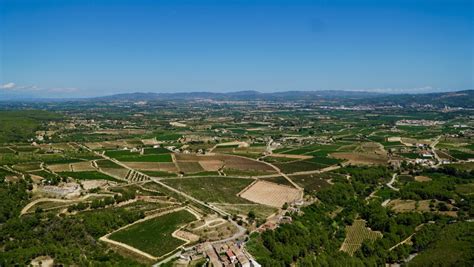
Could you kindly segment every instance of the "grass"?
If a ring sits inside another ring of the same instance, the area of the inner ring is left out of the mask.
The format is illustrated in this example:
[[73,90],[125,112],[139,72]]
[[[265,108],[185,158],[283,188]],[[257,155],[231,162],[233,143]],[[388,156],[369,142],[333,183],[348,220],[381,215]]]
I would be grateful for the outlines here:
[[152,219],[133,225],[123,230],[113,233],[110,237],[110,239],[118,241],[127,244],[154,256],[159,257],[173,251],[177,248],[185,243],[185,242],[179,239],[172,237],[172,233],[181,226],[196,220],[196,218],[192,214],[185,210],[174,212]]
[[119,168],[117,169],[124,168],[119,165],[111,161],[107,160],[100,160],[96,161],[96,162],[99,168]]
[[177,189],[185,192],[196,198],[206,202],[235,203],[252,203],[235,195],[255,180],[251,179],[222,177],[199,177],[197,178],[181,178],[161,180],[161,181]]
[[160,147],[157,148],[146,148],[144,149],[144,153],[145,155],[150,154],[163,154],[171,152],[168,149]]
[[118,181],[118,180],[110,176],[100,172],[94,171],[86,171],[82,172],[62,172],[58,173],[62,176],[65,176],[81,180],[100,180],[98,179],[113,181]]

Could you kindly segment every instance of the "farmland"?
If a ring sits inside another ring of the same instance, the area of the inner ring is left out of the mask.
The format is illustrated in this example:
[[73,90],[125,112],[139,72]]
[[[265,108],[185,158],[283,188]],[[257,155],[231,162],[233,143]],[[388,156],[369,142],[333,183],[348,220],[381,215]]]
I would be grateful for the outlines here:
[[[370,110],[344,110],[321,107],[319,103],[214,101],[190,100],[177,101],[117,102],[81,103],[79,109],[68,103],[24,104],[12,118],[22,117],[31,124],[13,135],[6,136],[0,148],[0,206],[0,242],[4,243],[0,265],[28,265],[37,255],[50,255],[56,265],[133,266],[152,265],[165,258],[174,266],[200,264],[202,252],[175,249],[196,245],[208,255],[206,240],[210,240],[219,260],[225,261],[225,252],[240,245],[263,266],[381,266],[385,264],[402,264],[411,255],[417,254],[409,264],[424,266],[432,257],[451,263],[467,263],[472,250],[466,246],[469,228],[465,224],[473,218],[473,176],[470,156],[474,153],[471,110],[444,111],[419,109],[377,108]],[[37,118],[26,107],[45,109],[49,118]],[[399,124],[408,123],[444,122],[430,127]],[[182,257],[162,257],[173,250]],[[436,257],[444,251],[455,256]],[[443,246],[443,242],[454,245],[455,250]],[[440,235],[430,234],[433,226]],[[10,117],[8,129],[15,128]],[[186,210],[199,214],[199,219]]]
[[151,219],[138,223],[110,235],[110,239],[115,240],[134,247],[151,255],[158,257],[162,256],[174,250],[185,243],[183,240],[173,237],[172,233],[180,227],[197,219],[194,215],[185,210],[181,210],[179,211],[170,213]]
[[254,184],[239,194],[241,197],[256,203],[263,204],[268,206],[280,208],[286,203],[290,203],[295,201],[300,198],[300,193],[298,189],[289,186],[285,186],[269,182],[263,181],[259,181]]
[[254,181],[253,179],[236,178],[226,177],[199,177],[197,178],[170,178],[162,181],[163,182],[187,193],[194,197],[206,202],[227,203],[250,203],[244,199],[237,196],[240,191]]
[[363,241],[368,240],[374,240],[382,237],[382,233],[372,231],[366,228],[366,222],[362,220],[355,220],[352,225],[346,228],[346,237],[341,247],[341,250],[351,255],[352,255],[360,248]]

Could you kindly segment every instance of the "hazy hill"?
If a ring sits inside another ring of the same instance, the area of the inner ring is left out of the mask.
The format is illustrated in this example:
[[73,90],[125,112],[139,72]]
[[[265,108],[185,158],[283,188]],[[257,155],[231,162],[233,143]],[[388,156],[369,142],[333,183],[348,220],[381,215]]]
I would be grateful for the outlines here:
[[328,91],[291,91],[268,93],[263,93],[256,91],[242,91],[226,93],[199,92],[179,93],[138,93],[120,94],[89,99],[97,101],[142,101],[165,100],[191,100],[202,99],[240,101],[253,101],[257,100],[268,101],[321,101],[333,104],[344,105],[370,104],[377,105],[399,105],[404,106],[419,105],[448,106],[457,107],[474,108],[474,90],[468,90],[453,92],[418,94],[388,94],[354,91]]

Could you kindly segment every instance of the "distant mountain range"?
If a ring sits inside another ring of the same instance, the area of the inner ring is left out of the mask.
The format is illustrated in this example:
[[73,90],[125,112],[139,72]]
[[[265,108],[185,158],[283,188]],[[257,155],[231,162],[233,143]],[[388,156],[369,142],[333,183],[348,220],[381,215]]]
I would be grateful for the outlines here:
[[97,101],[145,101],[168,100],[195,100],[202,99],[217,100],[240,101],[318,101],[322,103],[346,105],[399,105],[404,106],[417,105],[450,106],[455,107],[474,108],[474,90],[468,90],[453,92],[432,93],[420,94],[391,94],[377,93],[358,91],[329,91],[291,91],[268,93],[263,93],[256,91],[242,91],[226,93],[197,92],[181,93],[136,93],[120,94],[89,99]]
[[34,101],[42,102],[79,101],[101,102],[132,101],[184,101],[205,99],[209,100],[246,101],[300,101],[317,102],[321,104],[336,105],[398,105],[402,106],[421,105],[432,105],[438,107],[448,106],[455,107],[474,108],[474,90],[468,90],[453,92],[432,93],[418,94],[389,94],[358,91],[339,91],[328,90],[324,91],[288,91],[282,92],[264,93],[256,91],[241,91],[225,93],[203,92],[173,93],[146,93],[138,92],[134,93],[118,94],[102,97],[75,99],[45,99],[37,98],[23,99],[15,98],[5,99],[5,96],[0,96],[0,100],[19,101],[29,102]]
[[119,94],[109,96],[93,98],[96,100],[111,101],[132,100],[136,101],[147,100],[190,100],[201,99],[247,101],[257,100],[270,101],[287,101],[310,100],[315,100],[330,99],[334,100],[342,98],[347,99],[359,99],[370,98],[378,96],[383,96],[386,94],[354,91],[328,91],[291,91],[267,93],[263,93],[256,91],[241,91],[225,93],[203,92],[170,93],[143,93],[139,92],[135,93]]

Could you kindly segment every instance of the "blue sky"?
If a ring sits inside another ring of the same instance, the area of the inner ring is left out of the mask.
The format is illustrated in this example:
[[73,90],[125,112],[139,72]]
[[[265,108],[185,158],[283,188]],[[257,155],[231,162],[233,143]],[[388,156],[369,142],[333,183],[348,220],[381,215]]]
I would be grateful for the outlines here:
[[265,92],[291,90],[365,90],[387,92],[421,92],[470,89],[474,88],[473,56],[474,52],[473,0],[389,0],[237,1],[98,0],[92,1],[80,0],[0,0],[1,63],[0,68],[0,93],[18,93],[51,97],[104,95],[115,93],[146,91],[159,92],[256,90]]

